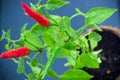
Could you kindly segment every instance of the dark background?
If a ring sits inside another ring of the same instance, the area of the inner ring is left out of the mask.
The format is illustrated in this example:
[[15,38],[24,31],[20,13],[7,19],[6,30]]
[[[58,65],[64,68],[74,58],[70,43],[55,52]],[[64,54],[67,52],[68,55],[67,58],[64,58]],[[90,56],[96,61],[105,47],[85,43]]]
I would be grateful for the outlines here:
[[[23,1],[29,5],[29,2],[32,2],[34,4],[38,1],[36,0],[0,0],[0,37],[1,35],[1,29],[8,30],[10,27],[12,31],[11,34],[12,39],[18,39],[20,35],[20,29],[23,24],[28,23],[28,28],[32,26],[35,22],[27,16],[25,16],[22,8],[20,2]],[[54,11],[50,11],[50,13],[63,16],[70,16],[74,14],[75,12],[75,10],[73,10],[77,7],[78,8],[83,12],[85,12],[91,8],[96,7],[106,7],[118,9],[118,11],[111,17],[103,23],[100,25],[113,26],[119,28],[120,28],[120,0],[67,0],[71,2],[71,4],[64,6],[64,7]],[[24,80],[25,76],[23,75],[18,75],[16,72],[17,66],[14,62],[10,61],[12,60],[0,59],[0,80]],[[63,64],[67,61],[62,59],[57,59],[54,65],[53,64],[53,69],[55,70],[60,74],[64,72],[67,68],[64,68]],[[76,17],[72,22],[72,27],[73,25],[74,29],[78,29],[83,24],[84,20],[84,18],[82,17]],[[3,42],[0,42],[0,52],[1,54],[4,50],[5,52],[4,46],[6,42],[5,41],[1,41]],[[29,67],[28,67],[26,69],[29,73]],[[42,0],[44,1],[43,3],[47,0]],[[45,79],[48,80],[48,77]],[[49,80],[53,80],[54,79],[49,79]],[[81,24],[80,22],[81,20]],[[46,59],[45,60],[46,62]]]

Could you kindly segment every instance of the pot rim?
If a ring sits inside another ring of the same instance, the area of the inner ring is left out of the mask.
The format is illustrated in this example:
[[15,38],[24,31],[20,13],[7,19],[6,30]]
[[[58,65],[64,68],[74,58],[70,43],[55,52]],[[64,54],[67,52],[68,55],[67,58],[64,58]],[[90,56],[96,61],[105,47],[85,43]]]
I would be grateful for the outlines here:
[[[101,26],[100,28],[104,31],[102,32],[106,31],[110,32],[116,35],[120,38],[120,29],[115,27],[109,26]],[[92,28],[91,27],[90,31],[96,31],[96,29]]]

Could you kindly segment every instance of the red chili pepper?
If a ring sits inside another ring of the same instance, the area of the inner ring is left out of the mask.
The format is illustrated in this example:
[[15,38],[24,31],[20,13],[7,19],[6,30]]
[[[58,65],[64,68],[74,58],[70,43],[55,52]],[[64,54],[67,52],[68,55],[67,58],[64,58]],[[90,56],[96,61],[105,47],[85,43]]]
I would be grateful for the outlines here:
[[50,23],[49,20],[40,14],[31,9],[30,7],[23,2],[21,2],[23,8],[25,13],[26,14],[31,17],[31,18],[35,20],[41,25],[46,27],[49,26]]
[[5,59],[12,58],[16,58],[23,57],[28,55],[30,51],[27,47],[20,47],[22,48],[14,49],[10,50],[2,53],[0,56],[0,58],[7,58]]

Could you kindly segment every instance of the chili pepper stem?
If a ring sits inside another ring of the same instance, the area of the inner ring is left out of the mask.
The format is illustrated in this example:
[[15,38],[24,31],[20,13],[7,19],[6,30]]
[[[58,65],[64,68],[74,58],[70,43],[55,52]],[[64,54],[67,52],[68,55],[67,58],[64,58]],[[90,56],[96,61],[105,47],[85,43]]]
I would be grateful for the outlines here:
[[12,60],[14,63],[18,63],[18,61],[17,60],[13,58]]

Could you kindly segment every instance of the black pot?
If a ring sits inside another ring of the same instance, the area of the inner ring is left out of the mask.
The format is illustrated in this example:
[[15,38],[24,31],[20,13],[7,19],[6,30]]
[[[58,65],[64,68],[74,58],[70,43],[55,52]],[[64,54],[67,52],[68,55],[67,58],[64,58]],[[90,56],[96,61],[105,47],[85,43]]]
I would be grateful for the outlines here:
[[99,55],[102,61],[101,65],[100,63],[100,68],[98,69],[91,69],[85,68],[86,71],[91,74],[94,75],[94,78],[90,80],[120,80],[120,30],[116,28],[110,27],[103,26],[105,27],[101,27],[103,31],[103,32],[98,31],[94,29],[91,29],[94,31],[98,33],[102,36],[102,40],[99,42],[98,47],[95,48],[95,50],[102,49],[103,49],[103,50],[100,55]]

